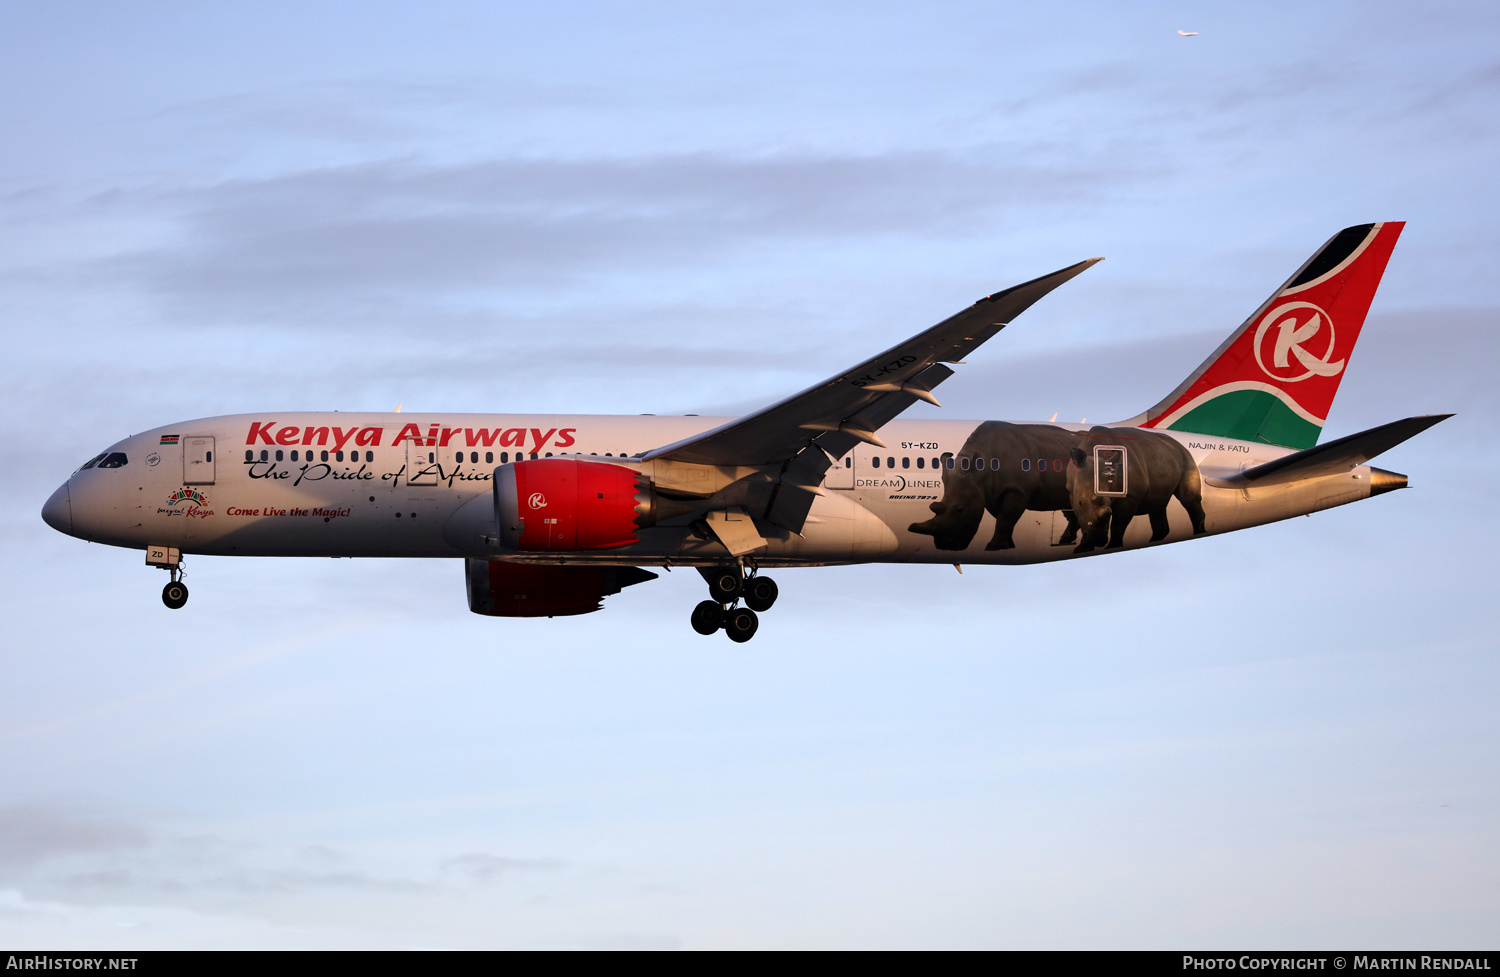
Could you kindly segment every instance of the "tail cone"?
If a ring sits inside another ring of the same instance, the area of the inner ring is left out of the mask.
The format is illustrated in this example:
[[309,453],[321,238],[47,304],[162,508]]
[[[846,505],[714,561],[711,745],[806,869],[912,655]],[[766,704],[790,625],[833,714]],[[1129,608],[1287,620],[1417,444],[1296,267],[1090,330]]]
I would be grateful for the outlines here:
[[1406,475],[1372,467],[1370,471],[1371,490],[1369,495],[1373,496],[1408,487],[1408,479]]

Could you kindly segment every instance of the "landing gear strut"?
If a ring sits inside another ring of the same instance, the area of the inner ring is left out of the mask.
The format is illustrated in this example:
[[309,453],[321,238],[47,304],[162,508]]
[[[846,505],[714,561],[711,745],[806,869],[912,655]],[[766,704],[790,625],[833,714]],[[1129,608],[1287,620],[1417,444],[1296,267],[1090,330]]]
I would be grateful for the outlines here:
[[[698,568],[709,587],[710,598],[695,606],[690,619],[692,627],[697,633],[708,636],[722,629],[730,639],[738,643],[749,641],[755,634],[759,627],[758,613],[768,610],[777,600],[778,588],[774,581],[756,574],[746,578],[741,567],[736,565]],[[746,606],[737,606],[742,597]]]
[[187,602],[189,594],[188,589],[182,581],[182,573],[180,556],[178,562],[174,565],[162,567],[169,570],[172,579],[164,587],[162,593],[162,600],[166,607],[174,610],[182,608]]

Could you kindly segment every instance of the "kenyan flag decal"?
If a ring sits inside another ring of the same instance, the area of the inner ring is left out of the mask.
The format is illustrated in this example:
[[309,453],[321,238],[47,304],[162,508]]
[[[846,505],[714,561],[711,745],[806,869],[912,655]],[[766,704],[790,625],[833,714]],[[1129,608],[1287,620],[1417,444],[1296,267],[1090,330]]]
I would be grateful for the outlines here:
[[1276,293],[1181,387],[1149,412],[1143,426],[1267,443],[1302,449],[1315,446],[1386,264],[1404,224],[1390,222],[1349,227],[1334,237]]

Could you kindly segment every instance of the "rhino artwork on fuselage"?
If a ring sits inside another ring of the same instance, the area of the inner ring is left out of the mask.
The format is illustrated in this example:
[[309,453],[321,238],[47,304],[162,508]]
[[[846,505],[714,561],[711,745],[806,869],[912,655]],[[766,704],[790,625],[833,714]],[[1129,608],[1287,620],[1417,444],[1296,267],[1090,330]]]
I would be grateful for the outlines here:
[[[1170,436],[1138,428],[1095,426],[1085,435],[1077,436],[1071,453],[1070,502],[1082,535],[1075,553],[1086,553],[1108,540],[1107,548],[1122,548],[1127,527],[1136,515],[1148,515],[1152,529],[1151,542],[1163,540],[1170,530],[1166,507],[1175,496],[1188,513],[1194,536],[1206,532],[1199,470],[1187,449]],[[1100,472],[1102,466],[1111,466],[1114,471]]]
[[[1025,510],[1069,510],[1072,504],[1068,467],[1079,438],[1070,431],[1050,425],[984,421],[971,433],[950,468],[944,458],[944,497],[930,505],[934,518],[910,525],[909,532],[933,536],[937,550],[965,550],[974,539],[986,510],[996,518],[996,526],[986,550],[1014,549],[1013,529]],[[1077,525],[1070,516],[1063,542],[1072,542],[1077,533]]]
[[[1166,506],[1175,496],[1187,511],[1195,534],[1205,532],[1199,472],[1187,450],[1171,437],[1142,429],[1097,426],[1086,432],[1075,432],[1050,425],[984,421],[971,434],[949,468],[945,458],[943,499],[930,504],[934,518],[908,526],[910,532],[932,536],[938,550],[960,551],[971,545],[986,511],[996,518],[995,530],[985,550],[1013,549],[1013,530],[1025,511],[1063,511],[1068,525],[1058,544],[1078,543],[1074,553],[1086,553],[1106,543],[1111,548],[1122,546],[1125,531],[1136,514],[1150,517],[1155,542],[1169,533]],[[1096,447],[1124,448],[1124,452],[1105,456],[1119,470],[1106,472],[1105,485],[1096,477]]]

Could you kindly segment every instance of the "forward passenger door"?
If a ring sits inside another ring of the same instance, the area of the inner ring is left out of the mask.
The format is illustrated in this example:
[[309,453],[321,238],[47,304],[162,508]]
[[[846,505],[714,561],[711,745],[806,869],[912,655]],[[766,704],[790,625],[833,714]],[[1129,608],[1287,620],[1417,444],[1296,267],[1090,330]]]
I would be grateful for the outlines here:
[[215,483],[215,464],[214,457],[215,439],[210,436],[188,436],[183,438],[183,485],[211,485]]

